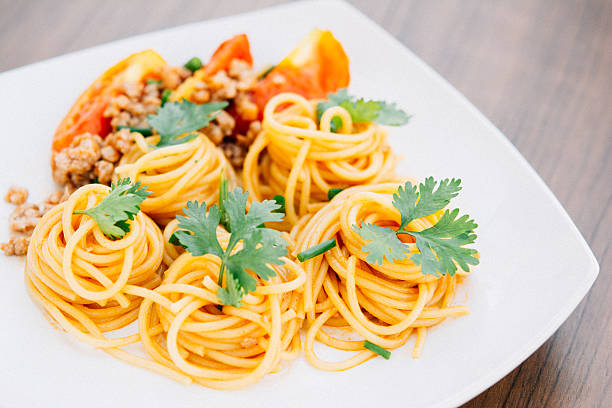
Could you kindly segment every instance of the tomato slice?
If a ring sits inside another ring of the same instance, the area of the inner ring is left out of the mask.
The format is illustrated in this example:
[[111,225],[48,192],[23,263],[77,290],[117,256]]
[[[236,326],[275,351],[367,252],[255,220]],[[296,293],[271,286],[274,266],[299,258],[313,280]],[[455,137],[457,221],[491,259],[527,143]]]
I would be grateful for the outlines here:
[[329,93],[348,86],[350,79],[348,58],[342,46],[334,37],[330,31],[315,29],[284,59],[262,80],[258,82],[252,93],[252,99],[258,105],[261,115],[268,100],[279,93],[286,92],[292,92],[297,93],[309,99],[323,98]]
[[240,59],[252,66],[252,56],[250,52],[250,46],[248,38],[245,34],[239,34],[223,42],[212,55],[208,63],[194,73],[194,75],[183,82],[170,96],[170,100],[177,101],[184,98],[189,100],[195,89],[194,85],[198,82],[201,82],[222,70],[228,70],[233,59]]
[[127,57],[107,70],[83,92],[57,127],[52,144],[52,151],[57,152],[69,146],[76,136],[85,132],[95,133],[104,138],[111,130],[110,119],[102,116],[112,97],[117,96],[120,85],[126,82],[138,82],[149,76],[153,78],[160,69],[166,65],[164,59],[152,50],[146,50]]
[[228,70],[233,59],[239,59],[244,61],[251,65],[253,61],[250,51],[250,45],[246,34],[239,34],[230,39],[223,42],[213,54],[209,62],[201,70],[204,75],[208,77],[213,75],[222,70]]

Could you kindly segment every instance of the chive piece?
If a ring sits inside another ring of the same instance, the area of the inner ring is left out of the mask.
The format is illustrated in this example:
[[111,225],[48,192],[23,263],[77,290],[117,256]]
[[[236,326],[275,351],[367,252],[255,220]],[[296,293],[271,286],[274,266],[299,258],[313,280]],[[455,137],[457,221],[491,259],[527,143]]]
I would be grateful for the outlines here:
[[297,255],[298,261],[302,262],[320,255],[329,250],[337,246],[337,242],[335,238],[330,239],[325,241],[301,252]]
[[387,360],[389,360],[391,353],[391,352],[377,345],[366,340],[364,343],[363,347],[379,355]]
[[341,118],[337,116],[335,116],[331,119],[330,126],[330,131],[333,133],[335,133],[342,127],[343,123]]
[[135,132],[139,133],[144,136],[150,136],[153,134],[152,129],[149,128],[135,127],[120,125],[116,127],[119,130],[123,129],[127,129],[131,132]]
[[276,213],[280,213],[284,214],[286,213],[285,204],[285,200],[284,196],[280,195],[277,195],[273,197],[273,199],[279,206],[280,204],[280,208],[273,210],[272,212]]
[[193,72],[194,72],[201,68],[203,64],[201,60],[197,57],[193,57],[183,66],[188,69]]
[[162,81],[161,80],[151,79],[147,79],[146,82],[147,85],[154,84],[162,84]]
[[343,188],[333,188],[329,189],[327,194],[328,196],[328,200],[330,200],[330,201],[338,194],[344,190]]
[[169,89],[165,89],[162,94],[161,99],[161,106],[163,107],[168,100],[168,99],[170,96],[172,91]]
[[220,218],[220,223],[227,231],[231,233],[231,228],[229,215],[225,208],[225,202],[229,200],[228,178],[227,180],[222,174],[219,187],[219,197],[218,201],[219,211],[221,215]]
[[276,68],[276,65],[272,65],[262,73],[260,74],[259,79],[263,79],[271,73],[274,68]]

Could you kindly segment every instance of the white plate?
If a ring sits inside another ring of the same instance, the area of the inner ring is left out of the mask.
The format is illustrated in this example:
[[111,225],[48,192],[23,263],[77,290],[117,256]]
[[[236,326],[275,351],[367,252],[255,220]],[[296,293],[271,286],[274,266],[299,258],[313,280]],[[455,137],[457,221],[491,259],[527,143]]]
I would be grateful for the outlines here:
[[[411,176],[462,177],[465,186],[457,204],[479,222],[477,246],[483,259],[455,302],[469,304],[471,315],[447,321],[430,331],[421,359],[412,360],[409,346],[394,352],[391,360],[375,359],[347,372],[331,373],[313,370],[302,357],[280,372],[243,391],[219,392],[196,386],[184,386],[158,375],[114,359],[102,352],[77,343],[66,334],[53,329],[27,295],[22,280],[23,260],[0,257],[1,280],[0,289],[0,407],[37,407],[190,406],[256,407],[375,406],[383,401],[390,406],[444,407],[460,405],[493,384],[528,357],[560,326],[587,292],[598,274],[598,263],[582,237],[555,197],[515,148],[473,105],[436,73],[377,25],[348,5],[338,2],[304,2],[152,33],[77,52],[0,74],[0,122],[4,128],[0,143],[0,192],[15,183],[29,187],[35,201],[53,189],[49,166],[49,146],[54,129],[76,97],[104,69],[128,54],[151,47],[173,63],[182,63],[195,54],[206,58],[221,41],[239,32],[248,33],[257,65],[278,61],[314,27],[332,29],[351,59],[352,93],[395,101],[415,116],[407,126],[391,131],[391,144],[406,156],[399,170]],[[1,216],[0,231],[7,231],[6,217]],[[7,214],[11,207],[2,203],[0,214]]]

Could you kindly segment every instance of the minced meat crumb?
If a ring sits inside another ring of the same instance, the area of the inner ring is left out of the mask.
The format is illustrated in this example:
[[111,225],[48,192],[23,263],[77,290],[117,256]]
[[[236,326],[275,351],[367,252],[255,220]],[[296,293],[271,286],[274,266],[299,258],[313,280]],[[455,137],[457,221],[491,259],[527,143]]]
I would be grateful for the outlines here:
[[42,216],[39,206],[31,203],[25,203],[16,207],[10,216],[9,221],[9,226],[12,231],[21,232],[27,232],[32,231]]
[[135,127],[150,128],[145,118],[151,114],[155,114],[161,103],[161,86],[157,83],[152,83],[145,85],[139,83],[127,82],[122,85],[121,94],[111,99],[104,113],[104,117],[111,117],[111,125],[115,128],[118,126],[128,126]]
[[30,238],[23,236],[17,237],[11,237],[8,242],[4,243],[0,243],[0,250],[2,250],[6,256],[22,256],[27,254],[27,249],[29,244]]
[[235,167],[241,167],[243,163],[246,156],[246,149],[239,145],[234,142],[225,142],[221,143],[220,147],[224,153],[229,162]]
[[114,170],[114,166],[121,156],[129,150],[133,144],[133,137],[128,129],[123,129],[111,134],[104,140],[97,135],[86,133],[78,135],[69,146],[53,156],[53,178],[59,185],[68,185],[72,187],[79,187],[96,180],[103,184],[109,184]]
[[9,188],[9,189],[5,197],[5,201],[11,204],[18,205],[22,204],[27,200],[28,194],[28,190],[20,187],[13,186]]
[[[38,205],[25,202],[25,200],[19,204],[12,202],[17,205],[9,218],[10,237],[8,242],[0,244],[0,249],[8,256],[20,256],[26,254],[29,243],[30,237],[36,225],[40,220],[44,214],[56,205],[68,199],[70,193],[70,189],[66,188],[63,190],[58,190],[48,195],[42,204]],[[17,189],[21,191],[23,197],[28,197],[28,192],[26,188],[12,187],[8,193]]]

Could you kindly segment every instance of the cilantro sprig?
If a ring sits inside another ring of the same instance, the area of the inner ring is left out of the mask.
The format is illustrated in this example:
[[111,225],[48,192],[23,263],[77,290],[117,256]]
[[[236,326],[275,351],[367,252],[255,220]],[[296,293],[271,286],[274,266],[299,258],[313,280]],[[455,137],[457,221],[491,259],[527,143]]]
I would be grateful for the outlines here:
[[191,133],[208,125],[218,115],[220,110],[228,106],[228,101],[207,103],[199,105],[184,99],[179,102],[168,102],[158,109],[155,115],[147,115],[147,120],[150,126],[158,132],[160,138],[156,146],[159,147],[170,146],[185,143],[195,138],[197,134]]
[[[246,209],[248,193],[237,187],[233,192],[228,192],[225,197],[220,197],[223,213],[227,214],[231,233],[227,247],[223,249],[217,238],[216,229],[221,222],[222,212],[216,204],[207,209],[206,203],[189,202],[184,210],[185,216],[177,215],[179,229],[173,235],[173,240],[195,256],[210,254],[218,257],[222,260],[218,283],[220,288],[217,294],[220,304],[240,307],[243,296],[256,290],[257,281],[249,272],[253,273],[265,281],[277,274],[269,265],[283,265],[281,258],[287,254],[287,243],[279,231],[261,226],[267,222],[281,222],[284,215],[274,211],[281,207],[270,199],[260,202],[252,202],[247,213]],[[241,246],[239,250],[235,250],[240,242]]]
[[417,187],[408,182],[399,187],[393,198],[393,205],[400,213],[400,225],[397,230],[363,222],[358,226],[353,224],[352,228],[365,240],[370,242],[362,247],[363,251],[368,253],[365,261],[375,264],[382,264],[385,258],[390,262],[406,259],[410,251],[408,246],[398,238],[399,233],[414,236],[419,251],[412,254],[409,258],[417,265],[421,265],[421,273],[437,276],[449,274],[451,277],[455,274],[458,264],[464,271],[469,272],[469,265],[476,265],[480,262],[475,256],[476,250],[464,247],[475,242],[477,236],[474,232],[478,225],[467,215],[459,216],[459,209],[446,210],[436,224],[422,231],[412,231],[404,229],[413,220],[433,214],[445,208],[461,189],[461,179],[445,179],[438,182],[429,177]]
[[[334,93],[328,94],[328,100],[324,101],[318,103],[316,111],[319,122],[321,117],[326,110],[335,106],[340,106],[347,110],[355,123],[372,122],[390,126],[400,126],[405,124],[409,121],[410,117],[407,113],[397,107],[395,103],[388,103],[384,101],[367,100],[349,95],[347,89],[341,89]],[[338,117],[334,117],[331,122],[331,131],[336,132],[342,125],[342,120]]]
[[140,210],[140,204],[152,193],[146,189],[146,186],[142,187],[140,181],[133,185],[129,177],[124,179],[119,179],[116,184],[112,182],[110,193],[99,203],[95,207],[85,210],[74,211],[73,214],[84,214],[94,219],[103,233],[111,239],[118,239],[124,237],[126,233],[130,231],[130,226],[127,220],[133,220],[135,216]]

